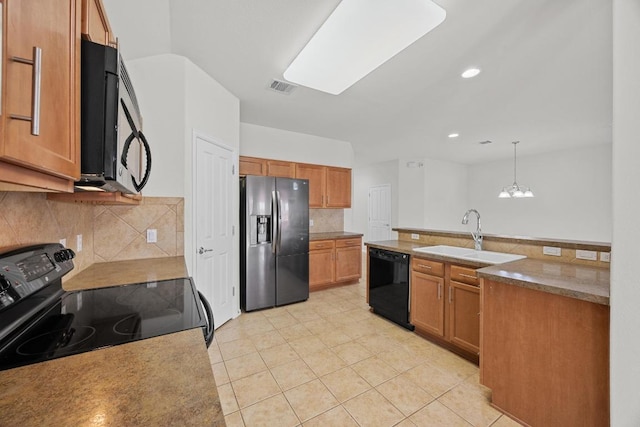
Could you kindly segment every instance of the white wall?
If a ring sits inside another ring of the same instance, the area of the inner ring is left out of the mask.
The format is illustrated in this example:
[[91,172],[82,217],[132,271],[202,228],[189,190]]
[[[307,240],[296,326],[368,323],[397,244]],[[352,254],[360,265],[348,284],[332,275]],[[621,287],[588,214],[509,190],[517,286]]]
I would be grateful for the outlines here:
[[424,228],[425,178],[425,171],[424,167],[408,167],[406,162],[416,162],[413,164],[423,162],[423,159],[399,159],[397,162],[398,184],[397,198],[398,204],[396,209],[398,213],[397,220],[397,225],[404,227],[409,227]]
[[240,155],[316,164],[331,166],[351,168],[353,164],[353,148],[349,142],[289,131],[245,123],[240,123],[240,138],[241,142]]
[[637,397],[637,390],[640,383],[640,341],[638,337],[640,329],[640,255],[640,223],[637,219],[640,206],[638,184],[640,180],[640,83],[636,72],[640,66],[640,56],[637,51],[640,38],[640,1],[614,0],[613,5],[613,197],[613,226],[610,305],[611,310],[610,343],[611,389],[611,425],[615,427],[640,426],[640,408]]
[[497,195],[503,187],[511,184],[513,180],[513,159],[470,166],[468,181],[468,205],[478,210],[482,216],[483,231],[493,234],[499,234],[611,242],[611,145],[604,144],[596,146],[524,157],[518,156],[517,167],[517,179],[519,184],[529,186],[535,194],[535,198],[499,199]]
[[185,117],[185,77],[184,58],[176,55],[166,54],[126,62],[127,66],[139,103],[143,119],[143,131],[150,145],[152,157],[152,167],[149,180],[142,192],[144,196],[184,197],[184,178],[185,143],[184,137]]
[[[370,187],[386,184],[390,184],[391,190],[391,224],[392,228],[398,226],[399,222],[399,182],[398,161],[394,160],[361,167],[353,168],[353,186],[352,203],[353,221],[350,227],[345,226],[345,230],[363,233],[364,235],[363,241],[369,241],[368,228],[368,193]],[[397,233],[392,231],[391,239],[397,239]]]
[[457,231],[463,231],[468,229],[460,223],[465,212],[473,206],[468,203],[468,168],[464,165],[447,161],[424,159],[425,174],[424,224],[424,228]]

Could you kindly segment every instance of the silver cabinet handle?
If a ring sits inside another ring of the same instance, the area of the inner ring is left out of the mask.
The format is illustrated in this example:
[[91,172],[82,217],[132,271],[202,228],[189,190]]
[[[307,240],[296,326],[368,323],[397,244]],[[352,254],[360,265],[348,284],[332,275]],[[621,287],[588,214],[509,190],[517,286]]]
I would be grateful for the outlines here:
[[462,273],[460,273],[458,274],[462,277],[464,277],[472,279],[476,279],[478,278],[474,275],[470,275]]
[[42,49],[34,45],[33,50],[33,59],[28,59],[17,57],[12,57],[11,59],[16,62],[34,66],[33,67],[32,76],[32,113],[31,117],[19,115],[10,115],[11,119],[26,121],[31,121],[31,134],[39,137],[40,113],[41,95],[42,53]]
[[424,268],[431,269],[432,267],[428,265],[420,264],[418,264],[419,267]]
[[210,252],[214,250],[212,249],[206,249],[202,247],[200,247],[198,251],[199,254],[204,254],[206,252]]

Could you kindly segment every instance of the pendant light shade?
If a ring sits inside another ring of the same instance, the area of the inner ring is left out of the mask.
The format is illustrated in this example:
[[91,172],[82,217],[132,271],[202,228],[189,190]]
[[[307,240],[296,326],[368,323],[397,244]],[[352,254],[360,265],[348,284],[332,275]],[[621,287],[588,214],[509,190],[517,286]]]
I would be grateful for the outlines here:
[[518,141],[514,141],[512,142],[514,149],[514,179],[513,184],[502,189],[498,196],[500,198],[531,198],[535,196],[529,187],[519,186],[517,182],[517,158],[516,153]]

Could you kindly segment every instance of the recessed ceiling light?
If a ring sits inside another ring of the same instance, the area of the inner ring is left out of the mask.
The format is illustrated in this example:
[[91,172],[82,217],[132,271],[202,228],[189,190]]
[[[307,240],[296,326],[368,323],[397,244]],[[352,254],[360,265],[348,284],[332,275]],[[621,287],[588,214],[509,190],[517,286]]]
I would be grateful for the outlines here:
[[471,78],[477,76],[480,72],[481,70],[477,68],[470,68],[466,70],[460,75],[464,78]]
[[332,94],[337,95],[345,90],[442,23],[446,16],[446,10],[430,0],[342,0],[333,12],[289,66],[283,75],[288,81]]
[[457,133],[452,133],[447,136],[450,138],[456,138],[460,135]]

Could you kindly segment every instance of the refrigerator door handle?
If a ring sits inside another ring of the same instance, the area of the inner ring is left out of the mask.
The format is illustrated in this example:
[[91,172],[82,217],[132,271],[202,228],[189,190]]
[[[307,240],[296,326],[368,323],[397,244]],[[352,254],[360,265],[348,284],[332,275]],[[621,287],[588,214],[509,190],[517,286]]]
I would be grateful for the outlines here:
[[277,207],[277,215],[276,220],[278,225],[277,244],[277,250],[280,251],[281,249],[281,200],[279,191],[276,191]]
[[278,216],[279,214],[278,209],[277,196],[276,191],[272,191],[272,207],[271,211],[272,215],[272,219],[271,223],[272,229],[271,243],[272,249],[272,253],[276,254],[277,241],[277,237],[279,234],[279,225]]

